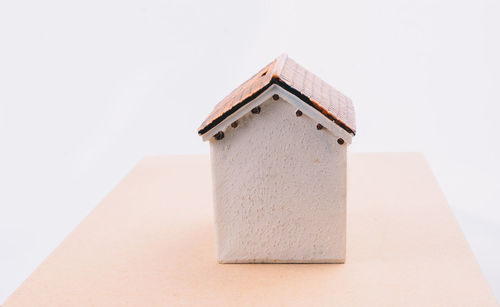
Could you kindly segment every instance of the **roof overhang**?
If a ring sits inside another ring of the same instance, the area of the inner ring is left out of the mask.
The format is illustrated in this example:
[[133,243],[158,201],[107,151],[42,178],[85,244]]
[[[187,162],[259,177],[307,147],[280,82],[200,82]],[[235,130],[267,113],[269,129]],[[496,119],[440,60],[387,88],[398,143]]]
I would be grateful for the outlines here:
[[273,95],[277,94],[283,99],[294,106],[315,122],[320,124],[335,136],[343,139],[349,144],[351,144],[354,132],[347,127],[343,127],[334,119],[326,116],[304,95],[297,95],[290,86],[278,79],[272,79],[272,81],[254,94],[241,102],[228,112],[215,120],[206,127],[198,132],[202,137],[203,141],[207,141],[220,131],[226,130],[232,123],[236,121],[256,107],[272,98]]

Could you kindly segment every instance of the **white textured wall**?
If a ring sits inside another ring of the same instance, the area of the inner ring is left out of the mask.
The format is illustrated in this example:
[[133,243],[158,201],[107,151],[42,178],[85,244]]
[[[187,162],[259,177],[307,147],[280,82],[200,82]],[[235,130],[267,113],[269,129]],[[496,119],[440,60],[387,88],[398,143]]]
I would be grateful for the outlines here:
[[343,262],[345,255],[346,144],[339,145],[335,136],[325,129],[317,131],[316,123],[306,116],[296,117],[294,107],[281,99],[277,101],[269,100],[261,105],[261,114],[248,113],[239,120],[237,128],[228,127],[222,140],[210,140],[214,191],[218,260],[222,262]]

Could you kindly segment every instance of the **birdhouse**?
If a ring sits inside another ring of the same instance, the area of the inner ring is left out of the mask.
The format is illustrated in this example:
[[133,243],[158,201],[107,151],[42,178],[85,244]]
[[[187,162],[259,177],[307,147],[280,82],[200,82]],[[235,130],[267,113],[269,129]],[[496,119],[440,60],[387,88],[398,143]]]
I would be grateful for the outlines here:
[[234,90],[217,105],[198,130],[204,141],[209,141],[213,184],[213,191],[217,260],[222,263],[341,263],[345,262],[346,240],[346,184],[347,148],[356,132],[354,108],[350,99],[285,55],[282,55]]

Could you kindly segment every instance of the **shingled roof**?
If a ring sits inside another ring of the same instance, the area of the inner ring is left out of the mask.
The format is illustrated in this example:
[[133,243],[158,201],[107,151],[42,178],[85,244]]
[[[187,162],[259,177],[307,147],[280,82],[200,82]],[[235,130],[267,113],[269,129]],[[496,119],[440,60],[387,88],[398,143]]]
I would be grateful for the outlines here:
[[220,102],[216,105],[214,109],[198,129],[198,133],[202,135],[210,130],[227,117],[258,96],[273,84],[277,84],[295,95],[303,101],[313,107],[348,132],[354,135],[356,130],[355,121],[355,114],[351,99],[347,97],[312,73],[308,71],[284,54],[273,61],[248,80],[234,90]]

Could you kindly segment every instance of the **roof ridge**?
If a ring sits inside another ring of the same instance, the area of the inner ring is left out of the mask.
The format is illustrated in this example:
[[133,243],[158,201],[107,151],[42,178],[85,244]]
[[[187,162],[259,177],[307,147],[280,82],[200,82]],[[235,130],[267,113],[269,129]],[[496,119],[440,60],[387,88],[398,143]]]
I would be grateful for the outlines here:
[[288,59],[288,55],[286,53],[282,53],[277,59],[276,57],[276,62],[273,68],[272,76],[280,78],[282,71],[287,59]]

